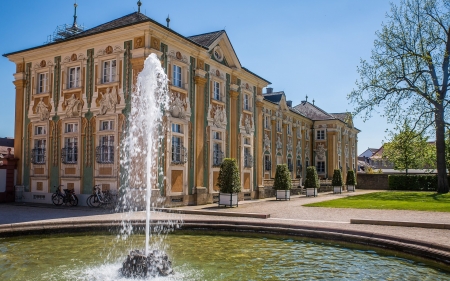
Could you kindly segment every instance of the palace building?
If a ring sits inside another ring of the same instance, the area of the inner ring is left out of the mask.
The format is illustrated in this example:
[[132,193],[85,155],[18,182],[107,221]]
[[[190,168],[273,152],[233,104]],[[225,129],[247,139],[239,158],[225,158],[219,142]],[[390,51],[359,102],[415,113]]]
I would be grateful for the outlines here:
[[241,198],[257,198],[264,187],[269,187],[274,176],[277,164],[286,163],[297,185],[301,185],[307,166],[315,165],[320,178],[331,178],[334,169],[341,168],[344,175],[348,169],[356,169],[357,130],[349,113],[328,113],[306,100],[295,106],[287,98],[284,92],[274,92],[269,86],[270,82],[242,66],[224,30],[186,37],[173,30],[168,25],[163,25],[138,12],[136,12],[84,31],[76,22],[76,14],[72,25],[58,27],[52,39],[47,44],[3,55],[16,65],[15,84],[16,88],[14,154],[18,159],[17,184],[25,186],[25,201],[51,202],[51,194],[60,183],[80,195],[80,205],[85,202],[84,198],[91,194],[94,185],[99,184],[105,190],[119,190],[121,186],[120,175],[121,141],[131,106],[130,102],[136,76],[142,69],[145,58],[153,52],[159,57],[170,81],[171,106],[167,119],[167,128],[164,164],[165,177],[159,196],[165,198],[166,206],[202,204],[214,202],[218,196],[217,178],[222,160],[227,157],[237,159],[241,176],[242,190]]

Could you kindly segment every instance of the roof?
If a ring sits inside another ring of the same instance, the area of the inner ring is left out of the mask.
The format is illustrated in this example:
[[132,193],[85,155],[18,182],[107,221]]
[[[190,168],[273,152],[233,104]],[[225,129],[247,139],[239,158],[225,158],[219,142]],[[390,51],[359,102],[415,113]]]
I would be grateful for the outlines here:
[[346,123],[347,123],[348,119],[348,113],[331,113],[329,114],[340,120]]
[[294,107],[297,110],[310,119],[315,121],[326,120],[330,120],[337,119],[337,118],[321,109],[318,107],[306,101],[303,101],[298,105]]
[[285,95],[286,94],[282,91],[278,92],[266,93],[264,94],[263,92],[263,98],[274,103],[279,104],[280,101],[283,95]]
[[14,146],[14,139],[12,138],[0,138],[0,146],[9,147],[13,148]]
[[221,31],[216,31],[202,34],[186,37],[190,40],[206,48],[209,48],[213,42],[225,32],[224,30],[219,30]]

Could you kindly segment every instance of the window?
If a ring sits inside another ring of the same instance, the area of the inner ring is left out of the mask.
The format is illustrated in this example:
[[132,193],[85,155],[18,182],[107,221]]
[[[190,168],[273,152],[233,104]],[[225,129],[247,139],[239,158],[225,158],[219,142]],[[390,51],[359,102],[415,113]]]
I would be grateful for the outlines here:
[[291,158],[286,159],[289,160],[287,162],[289,163],[287,163],[289,171],[292,172],[293,170],[293,163]]
[[34,149],[32,149],[32,154],[31,159],[33,164],[45,164],[45,160],[46,144],[46,140],[44,139],[38,139],[34,141]]
[[309,158],[306,158],[305,161],[305,166],[308,167],[309,167]]
[[265,155],[264,157],[264,161],[265,171],[271,171],[271,166],[270,155]]
[[185,148],[182,144],[182,138],[177,136],[172,136],[172,163],[175,164],[182,164],[186,163],[186,155]]
[[114,136],[112,135],[107,135],[103,136],[100,136],[99,141],[99,145],[96,149],[96,157],[97,163],[114,163]]
[[73,67],[69,69],[68,86],[68,88],[76,88],[80,87],[80,67]]
[[220,143],[213,143],[213,166],[216,167],[221,165],[223,161],[223,157],[222,146]]
[[323,161],[318,161],[316,167],[318,173],[325,173],[325,162]]
[[277,132],[281,132],[281,124],[280,120],[277,120]]
[[214,81],[214,93],[213,97],[215,100],[222,101],[220,90],[220,83],[215,81]]
[[65,126],[65,133],[79,132],[78,131],[78,123],[66,123]]
[[250,98],[248,94],[244,94],[244,109],[246,110],[250,110],[248,111],[252,110],[250,108]]
[[173,65],[173,76],[172,81],[173,79],[173,85],[180,88],[182,87],[181,72],[181,67],[177,66],[178,65]]
[[111,60],[107,61],[104,61],[103,64],[103,83],[113,82],[115,81],[116,71],[116,60]]
[[35,129],[35,135],[45,135],[46,133],[46,127],[44,126],[36,126]]
[[178,133],[182,133],[181,125],[180,124],[172,123],[172,132]]
[[213,131],[213,139],[217,140],[221,140],[222,139],[221,134],[221,132]]
[[291,131],[291,126],[289,123],[287,126],[287,132],[290,136],[292,132]]
[[107,121],[101,121],[100,124],[100,131],[105,131],[114,130],[114,121],[109,120]]
[[249,168],[253,167],[253,158],[250,152],[251,148],[249,147],[244,147],[244,166],[245,168]]
[[250,145],[250,138],[246,137],[244,139],[244,144],[246,145]]
[[302,168],[301,159],[297,159],[296,166],[297,172],[297,176],[301,176],[302,172]]
[[75,137],[66,137],[64,140],[64,147],[62,150],[62,155],[61,153],[62,161],[65,164],[76,164],[77,162],[78,155],[77,151],[78,139]]
[[324,140],[325,138],[325,130],[317,130],[316,133],[317,131],[316,139],[319,140]]
[[39,73],[38,76],[38,93],[44,93],[48,91],[47,81],[48,79],[48,73]]
[[270,129],[270,120],[269,116],[265,116],[265,127],[266,129]]

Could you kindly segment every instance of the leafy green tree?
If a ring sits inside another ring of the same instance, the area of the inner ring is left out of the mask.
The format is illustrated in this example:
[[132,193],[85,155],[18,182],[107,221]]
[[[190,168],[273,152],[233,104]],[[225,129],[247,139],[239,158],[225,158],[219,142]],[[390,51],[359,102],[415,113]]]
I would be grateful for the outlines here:
[[446,0],[402,0],[399,5],[391,4],[391,9],[386,16],[386,22],[382,24],[382,29],[376,33],[376,38],[370,61],[362,60],[358,70],[360,78],[356,83],[356,88],[348,96],[351,102],[357,105],[355,110],[355,114],[362,114],[367,120],[378,107],[384,108],[384,117],[395,122],[402,121],[407,117],[412,118],[416,127],[422,131],[433,130],[436,136],[436,147],[438,179],[438,193],[449,193],[449,188],[446,173],[445,146],[445,128],[448,117],[447,109],[449,101],[447,93],[450,83],[449,79],[450,47],[450,2]]
[[387,159],[394,164],[395,169],[402,170],[407,174],[409,169],[419,169],[426,168],[432,161],[433,156],[435,157],[429,147],[431,146],[428,142],[426,137],[424,137],[422,133],[414,131],[406,122],[404,124],[397,133],[391,133],[391,139],[383,147],[383,158]]

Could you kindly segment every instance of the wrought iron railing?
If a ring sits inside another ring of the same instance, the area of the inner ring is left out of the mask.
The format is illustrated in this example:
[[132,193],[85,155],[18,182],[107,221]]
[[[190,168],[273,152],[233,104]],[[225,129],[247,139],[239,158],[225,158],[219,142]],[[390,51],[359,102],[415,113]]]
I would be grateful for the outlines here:
[[109,146],[103,145],[105,146],[97,146],[96,149],[96,159],[97,163],[101,163],[110,164],[114,163],[114,146]]
[[253,166],[253,157],[250,153],[244,155],[244,167],[247,168],[252,168]]
[[46,149],[44,148],[34,148],[33,150],[32,148],[31,158],[31,162],[34,164],[45,164],[46,162]]
[[181,165],[186,163],[187,161],[187,152],[186,148],[182,145],[172,145],[172,164]]
[[217,150],[213,151],[213,167],[217,167],[221,165],[223,161],[224,155],[225,154],[221,151],[215,151]]
[[265,161],[265,171],[271,171],[271,165],[272,167],[271,162],[271,161]]
[[78,151],[77,147],[65,147],[61,149],[61,155],[62,163],[67,164],[76,164],[78,159]]

